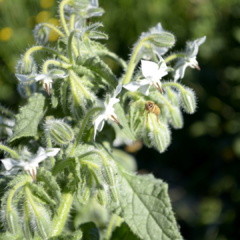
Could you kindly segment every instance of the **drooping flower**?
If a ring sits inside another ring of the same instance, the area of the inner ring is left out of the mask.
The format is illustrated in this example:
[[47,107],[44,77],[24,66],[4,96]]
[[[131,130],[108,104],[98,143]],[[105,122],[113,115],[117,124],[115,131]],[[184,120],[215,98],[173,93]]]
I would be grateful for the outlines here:
[[94,141],[96,136],[97,131],[102,131],[104,124],[106,120],[110,119],[114,121],[119,124],[121,123],[117,120],[117,117],[115,113],[115,109],[113,108],[114,104],[118,103],[120,100],[116,98],[119,93],[120,93],[122,89],[122,85],[120,84],[119,84],[116,89],[114,96],[112,98],[111,97],[107,103],[105,100],[104,105],[105,108],[104,111],[100,114],[98,116],[94,121]]
[[203,37],[198,39],[194,41],[188,42],[187,43],[185,52],[185,56],[184,58],[180,58],[176,63],[174,69],[175,69],[174,78],[175,83],[179,78],[183,78],[186,69],[189,65],[191,68],[195,68],[199,70],[200,70],[200,68],[196,59],[197,53],[198,55],[199,46],[205,42],[206,38],[206,36]]
[[20,83],[27,84],[31,83],[33,81],[37,81],[35,82],[41,81],[49,96],[50,94],[50,90],[52,87],[53,78],[54,79],[62,79],[68,76],[64,71],[58,69],[54,69],[48,72],[49,73],[44,73],[36,75],[31,76],[19,74],[16,74],[16,76],[20,82]]
[[38,151],[35,156],[34,154],[33,156],[25,153],[26,154],[23,153],[20,160],[15,160],[11,158],[9,158],[1,159],[2,162],[5,168],[8,173],[16,173],[15,169],[16,170],[22,169],[32,176],[33,179],[36,183],[36,177],[37,169],[36,169],[39,165],[39,163],[46,159],[46,158],[50,156],[54,156],[59,152],[60,148],[50,148],[45,150],[44,148],[40,147],[39,147]]
[[142,73],[145,78],[145,79],[140,80],[131,82],[123,86],[125,88],[133,92],[139,89],[140,87],[140,93],[141,91],[144,95],[148,96],[150,86],[155,86],[162,94],[163,92],[161,85],[160,79],[164,76],[168,74],[168,68],[164,60],[160,57],[160,61],[158,64],[154,62],[141,60],[142,68]]

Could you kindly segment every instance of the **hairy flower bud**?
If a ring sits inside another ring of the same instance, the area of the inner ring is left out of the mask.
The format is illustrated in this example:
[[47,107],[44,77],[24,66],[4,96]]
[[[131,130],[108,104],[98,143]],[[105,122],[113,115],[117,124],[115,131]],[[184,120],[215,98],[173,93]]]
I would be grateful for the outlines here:
[[169,109],[170,113],[169,111],[170,115],[170,122],[172,126],[176,129],[179,129],[183,127],[183,120],[181,112],[179,108],[177,107],[172,107]]
[[182,106],[186,112],[191,114],[195,112],[196,108],[196,98],[194,93],[192,89],[188,88],[185,88],[185,91],[182,91],[181,94],[181,98]]
[[18,61],[16,68],[16,72],[23,75],[28,75],[34,73],[38,72],[37,71],[37,66],[35,62],[31,56],[27,57],[24,57]]
[[70,126],[68,124],[61,120],[47,120],[45,124],[45,130],[46,134],[49,134],[51,140],[56,144],[60,145],[64,145],[68,143],[74,139],[74,133]]
[[41,45],[45,45],[48,41],[50,30],[49,32],[49,28],[41,24],[37,24],[39,25],[36,25],[34,31],[33,30],[35,41],[36,39],[37,44]]
[[99,185],[98,186],[96,197],[97,201],[103,206],[106,206],[108,202],[108,198],[107,193],[103,186]]
[[45,212],[43,216],[37,216],[36,219],[36,227],[40,236],[44,239],[48,239],[48,238],[50,231],[50,221],[48,221],[49,219],[44,217],[45,214],[48,214]]
[[11,208],[10,210],[7,210],[6,215],[7,224],[10,232],[14,234],[16,234],[18,230],[18,221],[17,212],[15,211]]

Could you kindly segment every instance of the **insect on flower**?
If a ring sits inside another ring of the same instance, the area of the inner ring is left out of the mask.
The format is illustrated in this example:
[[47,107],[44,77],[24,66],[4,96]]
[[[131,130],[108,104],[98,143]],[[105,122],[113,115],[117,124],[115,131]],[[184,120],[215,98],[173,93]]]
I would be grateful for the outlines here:
[[157,122],[159,123],[159,120],[158,120],[160,112],[160,109],[157,104],[156,104],[152,101],[148,101],[145,103],[145,107],[143,112],[142,115],[143,115],[146,109],[147,113],[147,124],[148,122],[148,115],[149,113],[153,113],[155,114],[157,118]]

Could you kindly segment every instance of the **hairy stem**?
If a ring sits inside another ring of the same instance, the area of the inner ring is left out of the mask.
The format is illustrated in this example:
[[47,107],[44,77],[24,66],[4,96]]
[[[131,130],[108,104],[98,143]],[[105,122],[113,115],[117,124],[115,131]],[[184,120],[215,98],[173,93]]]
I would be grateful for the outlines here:
[[9,117],[16,118],[16,116],[10,111],[4,107],[0,105],[0,112],[2,112],[9,116]]
[[70,158],[73,155],[78,144],[81,139],[87,124],[90,116],[97,111],[103,110],[104,109],[100,107],[96,107],[92,109],[87,113],[87,115],[85,117],[80,129],[80,130],[76,139],[74,145],[70,154]]
[[171,61],[174,60],[174,59],[179,57],[184,58],[185,56],[185,54],[179,53],[177,54],[173,54],[164,59],[164,60],[166,63]]
[[20,159],[20,156],[13,150],[1,144],[0,145],[0,149],[9,153],[12,157],[16,159]]
[[64,33],[59,30],[58,28],[51,24],[47,23],[42,23],[42,25],[47,27],[54,31],[60,36],[63,38],[65,38],[65,37]]
[[129,83],[131,79],[135,68],[137,63],[136,59],[137,55],[141,48],[144,43],[145,42],[151,39],[152,37],[153,36],[148,36],[144,38],[139,42],[134,51],[130,61],[129,64],[126,74],[124,78],[123,84],[125,84]]
[[72,54],[72,47],[75,55],[76,57],[78,54],[78,52],[75,45],[75,40],[73,38],[75,33],[79,32],[79,33],[81,32],[77,29],[76,29],[72,31],[71,32],[68,39],[68,53],[71,65],[72,64],[74,64],[74,60]]
[[73,194],[71,193],[64,193],[63,196],[62,202],[58,210],[58,213],[54,218],[52,222],[52,230],[50,236],[53,237],[61,234],[61,233],[63,229],[69,214],[69,212],[71,208],[73,200]]
[[60,4],[59,9],[60,17],[62,25],[67,36],[69,36],[69,32],[66,22],[64,15],[64,6],[72,0],[63,0]]
[[167,83],[163,83],[162,86],[163,87],[171,86],[177,88],[179,88],[181,92],[182,91],[185,91],[184,87],[180,84],[175,82],[165,82]]
[[35,46],[29,49],[28,50],[25,54],[24,56],[24,60],[28,59],[33,52],[38,51],[46,51],[56,55],[63,60],[68,63],[69,63],[69,60],[64,56],[53,49],[47,47],[39,46]]
[[69,64],[63,63],[56,60],[54,60],[50,59],[50,60],[45,61],[43,65],[43,73],[47,73],[48,71],[48,69],[49,65],[53,65],[61,67],[65,69],[67,69],[71,67],[73,65]]

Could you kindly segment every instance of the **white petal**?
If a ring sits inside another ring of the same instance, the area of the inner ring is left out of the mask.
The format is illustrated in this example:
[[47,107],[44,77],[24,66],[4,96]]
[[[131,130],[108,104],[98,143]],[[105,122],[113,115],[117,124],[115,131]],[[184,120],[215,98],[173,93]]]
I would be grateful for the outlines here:
[[38,163],[42,162],[44,160],[48,157],[44,148],[40,147],[39,148],[37,154],[29,160],[29,163],[32,165],[38,165]]
[[148,96],[149,95],[149,91],[150,85],[148,84],[146,85],[144,85],[140,87],[140,92],[145,95]]
[[118,103],[120,100],[121,99],[114,98],[110,98],[107,108],[112,108],[114,104]]
[[8,158],[7,159],[3,159],[1,160],[6,170],[8,171],[14,167],[16,166],[20,166],[21,165],[20,162],[13,160],[15,159]]
[[58,152],[62,149],[58,148],[50,148],[46,149],[46,154],[49,158],[49,156],[54,156],[58,154]]
[[134,81],[132,82],[131,82],[123,86],[124,88],[132,92],[135,92],[137,90],[139,90],[137,89],[141,86],[138,82]]
[[94,141],[96,136],[97,130],[101,129],[99,130],[101,131],[104,125],[104,115],[102,114],[100,115],[95,119],[94,124]]
[[122,84],[119,84],[116,88],[116,90],[114,96],[115,97],[121,92],[122,88]]
[[154,62],[141,60],[142,68],[142,73],[145,78],[153,76],[157,74],[158,70],[158,64],[157,64]]
[[20,82],[25,83],[27,83],[34,79],[34,77],[29,76],[20,74],[16,74],[16,76]]
[[185,71],[187,66],[188,66],[188,63],[185,63],[185,64],[176,69],[174,77],[174,81],[176,82],[179,78],[183,78],[184,76]]
[[35,79],[36,83],[38,81],[40,81],[48,77],[48,74],[40,74],[36,76]]

